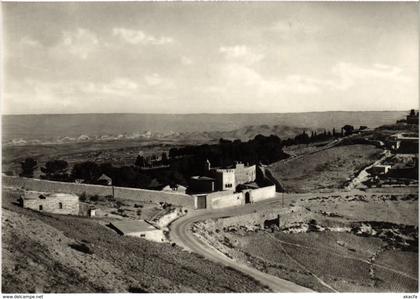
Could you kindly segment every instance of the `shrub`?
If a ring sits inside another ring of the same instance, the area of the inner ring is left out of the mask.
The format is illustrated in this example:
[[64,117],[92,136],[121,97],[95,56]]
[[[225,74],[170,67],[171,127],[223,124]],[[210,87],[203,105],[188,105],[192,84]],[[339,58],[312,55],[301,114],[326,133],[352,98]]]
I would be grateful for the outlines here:
[[87,198],[86,192],[84,192],[79,196],[79,200],[82,202],[84,202],[88,199]]
[[27,177],[33,177],[33,173],[34,171],[37,167],[37,161],[32,158],[29,157],[19,164],[21,164],[22,171],[20,175],[20,176]]
[[91,201],[96,202],[99,200],[99,196],[96,194],[90,197],[90,199]]

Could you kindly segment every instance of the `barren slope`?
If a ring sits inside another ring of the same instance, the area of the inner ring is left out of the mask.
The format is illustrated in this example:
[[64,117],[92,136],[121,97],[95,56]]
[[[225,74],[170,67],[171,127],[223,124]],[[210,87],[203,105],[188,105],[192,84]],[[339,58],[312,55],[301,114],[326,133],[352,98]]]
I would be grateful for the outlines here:
[[158,244],[137,238],[119,236],[112,230],[98,224],[94,220],[71,216],[46,215],[22,209],[11,203],[17,195],[8,191],[3,193],[2,254],[2,291],[15,293],[26,292],[136,292],[260,292],[266,289],[254,280],[236,271],[205,260],[194,254],[190,254],[168,244]]
[[288,161],[280,161],[268,166],[274,177],[279,180],[286,189],[287,192],[308,192],[323,189],[337,189],[342,187],[343,183],[350,179],[356,173],[366,166],[377,160],[382,151],[371,145],[351,145],[347,146],[339,146],[311,154],[307,154],[296,159],[292,159]]

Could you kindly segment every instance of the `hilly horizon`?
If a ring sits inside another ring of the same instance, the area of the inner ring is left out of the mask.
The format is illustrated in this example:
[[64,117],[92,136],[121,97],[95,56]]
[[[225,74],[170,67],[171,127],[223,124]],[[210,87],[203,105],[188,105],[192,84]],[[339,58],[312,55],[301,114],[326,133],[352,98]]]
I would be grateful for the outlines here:
[[145,137],[179,137],[200,134],[206,132],[210,137],[219,136],[225,136],[229,138],[252,138],[252,135],[273,133],[282,137],[291,136],[302,129],[310,130],[340,128],[347,123],[354,126],[366,126],[373,128],[386,124],[394,123],[406,115],[408,111],[338,111],[334,112],[273,113],[233,114],[69,114],[27,115],[3,115],[2,125],[3,133],[3,142],[14,140],[36,140],[42,142],[65,138],[74,139],[80,137],[98,138],[102,140],[115,137],[115,139],[124,138],[133,139]]

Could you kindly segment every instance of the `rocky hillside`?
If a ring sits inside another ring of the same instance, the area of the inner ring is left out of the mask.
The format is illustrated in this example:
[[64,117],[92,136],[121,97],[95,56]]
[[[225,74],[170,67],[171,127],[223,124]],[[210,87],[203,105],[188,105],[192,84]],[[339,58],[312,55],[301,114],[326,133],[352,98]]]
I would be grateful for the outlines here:
[[18,194],[8,191],[3,193],[2,208],[2,293],[29,293],[34,292],[53,293],[128,292],[140,293],[149,292],[262,292],[267,290],[253,279],[234,270],[203,259],[199,256],[182,251],[179,247],[168,244],[160,244],[137,238],[120,236],[110,229],[90,219],[72,216],[47,215],[20,208],[12,203]]

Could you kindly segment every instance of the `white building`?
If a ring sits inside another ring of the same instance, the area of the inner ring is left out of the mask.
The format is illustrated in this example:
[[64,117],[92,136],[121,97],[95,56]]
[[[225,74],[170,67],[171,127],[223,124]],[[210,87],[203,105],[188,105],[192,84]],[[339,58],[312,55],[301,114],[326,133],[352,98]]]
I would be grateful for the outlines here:
[[160,242],[165,242],[165,237],[163,231],[155,227],[143,220],[123,220],[119,221],[116,221],[109,224],[115,230],[122,235],[126,236],[130,236],[143,238],[151,241]]

